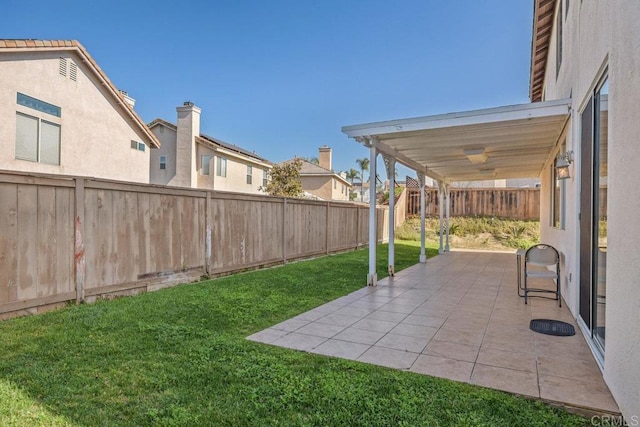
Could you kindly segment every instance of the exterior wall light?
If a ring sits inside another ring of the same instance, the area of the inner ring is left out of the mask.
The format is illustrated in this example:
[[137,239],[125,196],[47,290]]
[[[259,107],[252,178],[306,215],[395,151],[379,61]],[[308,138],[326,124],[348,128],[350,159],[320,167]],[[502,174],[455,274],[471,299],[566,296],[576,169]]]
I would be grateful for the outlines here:
[[571,177],[570,172],[570,166],[573,162],[573,151],[569,151],[562,154],[558,154],[556,158],[555,164],[556,170],[556,175],[557,179],[562,180],[567,179]]

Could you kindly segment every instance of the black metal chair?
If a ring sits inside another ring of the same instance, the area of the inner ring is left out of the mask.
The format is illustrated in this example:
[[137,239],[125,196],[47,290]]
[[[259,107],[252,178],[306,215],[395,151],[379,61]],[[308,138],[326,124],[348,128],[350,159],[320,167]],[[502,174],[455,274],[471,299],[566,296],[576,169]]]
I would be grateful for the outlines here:
[[[524,292],[525,304],[528,304],[528,297],[535,297],[551,299],[559,301],[559,306],[562,307],[561,296],[560,269],[560,257],[558,251],[552,246],[545,244],[539,244],[529,248],[525,253],[524,270]],[[530,278],[544,278],[555,279],[556,289],[530,288],[528,282]],[[529,296],[529,293],[550,293],[556,295],[553,298],[545,295],[533,295]]]

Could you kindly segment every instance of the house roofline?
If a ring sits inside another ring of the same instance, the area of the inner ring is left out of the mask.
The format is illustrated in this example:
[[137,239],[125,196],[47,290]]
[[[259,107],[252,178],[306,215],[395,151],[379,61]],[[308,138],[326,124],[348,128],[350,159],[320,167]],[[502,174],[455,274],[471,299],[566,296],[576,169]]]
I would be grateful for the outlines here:
[[117,103],[125,112],[137,127],[148,140],[144,142],[150,147],[159,148],[161,144],[155,136],[129,104],[124,97],[102,70],[84,47],[76,40],[44,40],[22,39],[0,39],[0,53],[29,52],[36,50],[39,51],[70,51],[76,53],[80,58],[100,81],[107,91],[116,99]]
[[556,0],[534,0],[533,5],[534,8],[533,13],[532,32],[531,51],[530,76],[529,94],[531,102],[538,102],[542,100],[550,43],[555,19]]

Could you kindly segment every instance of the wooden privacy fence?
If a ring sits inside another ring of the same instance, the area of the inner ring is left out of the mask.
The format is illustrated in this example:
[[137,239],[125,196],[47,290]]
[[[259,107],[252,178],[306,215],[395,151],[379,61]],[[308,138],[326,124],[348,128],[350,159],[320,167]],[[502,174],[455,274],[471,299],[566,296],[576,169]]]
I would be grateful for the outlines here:
[[[516,188],[464,189],[451,188],[450,216],[492,216],[496,217],[526,220],[538,220],[540,213],[540,188]],[[425,188],[426,202],[426,216],[439,216],[439,203],[438,190],[433,188]],[[408,189],[407,216],[420,215],[420,189]]]
[[[135,293],[141,291],[150,291],[182,282],[195,280],[204,275],[215,275],[360,247],[368,243],[368,207],[363,205],[186,189],[73,177],[31,175],[0,171],[0,318],[35,312],[71,301],[91,301],[102,295]],[[388,209],[378,208],[377,240],[386,240],[388,233]]]

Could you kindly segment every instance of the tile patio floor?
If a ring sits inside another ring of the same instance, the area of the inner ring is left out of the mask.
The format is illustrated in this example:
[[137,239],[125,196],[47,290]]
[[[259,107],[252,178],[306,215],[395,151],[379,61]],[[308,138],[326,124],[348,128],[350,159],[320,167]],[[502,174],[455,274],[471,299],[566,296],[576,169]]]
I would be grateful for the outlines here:
[[[380,280],[377,287],[366,287],[248,337],[251,340],[304,351],[348,359],[460,381],[582,408],[618,414],[619,410],[585,341],[570,313],[565,307],[559,308],[556,301],[534,298],[526,305],[516,292],[516,260],[515,254],[455,251],[441,255],[397,273],[394,278]],[[529,321],[533,318],[547,318],[570,322],[576,329],[576,335],[571,337],[555,337],[529,331]]]

